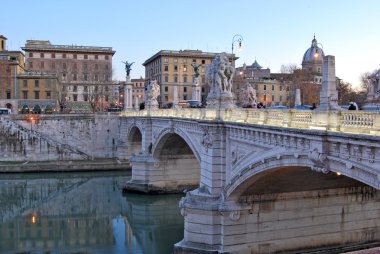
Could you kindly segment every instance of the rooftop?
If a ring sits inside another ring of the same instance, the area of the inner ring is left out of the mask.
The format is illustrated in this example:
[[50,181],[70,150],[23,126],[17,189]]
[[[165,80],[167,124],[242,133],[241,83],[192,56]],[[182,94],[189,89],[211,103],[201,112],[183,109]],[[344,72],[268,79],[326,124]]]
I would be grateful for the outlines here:
[[[168,56],[187,57],[197,57],[212,58],[221,53],[205,52],[204,52],[200,50],[181,50],[177,51],[173,50],[162,50],[160,51],[151,57],[146,60],[143,64],[143,66],[147,65],[147,64],[155,59],[160,56]],[[236,60],[239,58],[234,55],[234,60]],[[230,56],[231,58],[232,54],[227,54],[229,58]]]
[[94,46],[64,45],[54,45],[49,42],[51,41],[35,40],[27,40],[25,45],[26,46],[21,48],[26,51],[29,50],[40,50],[49,51],[53,50],[68,51],[83,51],[87,52],[90,51],[105,52],[114,54],[116,52],[112,50],[112,47],[102,47]]

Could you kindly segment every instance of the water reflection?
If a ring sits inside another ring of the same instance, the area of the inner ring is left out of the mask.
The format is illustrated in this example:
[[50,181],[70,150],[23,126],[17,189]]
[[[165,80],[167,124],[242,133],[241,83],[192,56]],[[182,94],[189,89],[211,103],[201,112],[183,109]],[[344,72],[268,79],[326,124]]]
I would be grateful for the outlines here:
[[183,218],[179,213],[178,203],[181,196],[176,195],[156,196],[149,196],[130,194],[122,196],[121,191],[122,186],[131,177],[126,173],[117,172],[101,173],[66,173],[44,174],[2,174],[0,182],[0,253],[19,253],[23,252],[40,253],[140,253],[171,253],[174,244],[183,238]]

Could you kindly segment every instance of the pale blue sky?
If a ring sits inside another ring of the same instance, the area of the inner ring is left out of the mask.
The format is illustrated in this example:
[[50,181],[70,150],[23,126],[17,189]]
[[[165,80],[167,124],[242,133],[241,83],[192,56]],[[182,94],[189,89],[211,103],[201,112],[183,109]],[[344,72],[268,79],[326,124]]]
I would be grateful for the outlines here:
[[196,49],[213,52],[231,52],[232,37],[236,34],[243,35],[243,51],[235,51],[240,58],[237,62],[237,67],[244,63],[251,64],[256,59],[262,66],[271,68],[272,72],[278,72],[282,64],[294,63],[300,66],[304,52],[310,47],[314,32],[319,43],[323,45],[324,53],[336,56],[336,73],[338,77],[355,85],[359,84],[359,76],[364,72],[379,68],[380,60],[380,23],[377,18],[380,7],[380,1],[376,0],[321,0],[317,1],[293,0],[189,0],[185,1],[163,0],[61,0],[31,0],[5,1],[1,2],[1,12],[0,33],[8,37],[8,49],[20,49],[28,39],[50,40],[54,44],[70,44],[94,46],[112,46],[116,53],[113,59],[114,79],[121,80],[125,79],[124,65],[120,62],[125,60],[137,62],[132,66],[131,77],[136,78],[145,74],[142,64],[145,60],[162,49],[174,50],[189,49]]

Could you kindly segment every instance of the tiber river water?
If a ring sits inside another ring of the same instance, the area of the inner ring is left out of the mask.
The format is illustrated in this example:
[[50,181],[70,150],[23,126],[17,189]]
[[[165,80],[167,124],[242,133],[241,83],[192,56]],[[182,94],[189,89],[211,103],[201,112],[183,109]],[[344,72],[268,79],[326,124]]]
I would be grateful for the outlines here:
[[114,172],[96,172],[92,173],[48,173],[0,174],[0,253],[74,253],[78,254],[97,253],[128,253],[161,254],[172,253],[174,244],[183,238],[183,218],[180,214],[178,206],[181,195],[154,195],[122,194],[122,188],[124,184],[130,177],[130,173]]

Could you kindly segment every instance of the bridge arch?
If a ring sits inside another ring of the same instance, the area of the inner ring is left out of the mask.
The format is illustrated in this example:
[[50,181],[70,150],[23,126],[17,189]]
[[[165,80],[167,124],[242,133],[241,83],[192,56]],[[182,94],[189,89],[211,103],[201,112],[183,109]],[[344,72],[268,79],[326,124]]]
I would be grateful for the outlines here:
[[[281,186],[285,189],[278,188],[278,184],[282,184],[287,183],[292,186],[292,191],[307,191],[308,189],[327,188],[337,188],[337,186],[362,185],[367,185],[380,190],[379,183],[375,174],[371,174],[365,169],[365,165],[358,164],[352,165],[351,163],[348,170],[346,161],[339,158],[333,158],[329,157],[329,162],[325,163],[326,169],[325,173],[314,171],[315,167],[315,163],[309,158],[308,154],[299,154],[284,153],[274,156],[270,156],[256,160],[236,170],[227,184],[224,191],[227,199],[236,200],[243,195],[248,194],[254,191],[265,191],[254,185],[258,183],[269,191],[274,191],[278,192],[285,191],[289,191],[285,186]],[[296,183],[300,176],[304,178],[297,186]],[[276,184],[276,188],[270,188],[269,184]],[[277,183],[273,182],[274,179],[284,181]],[[313,180],[313,184],[307,182],[311,179]],[[316,183],[317,178],[320,181],[328,181]]]
[[178,190],[190,190],[199,187],[201,174],[199,154],[194,148],[194,144],[188,141],[186,136],[181,135],[182,133],[167,129],[167,130],[162,131],[156,140],[157,140],[152,147],[152,154],[153,160],[157,162],[157,168],[156,173],[161,174],[164,178],[166,183]]
[[141,152],[142,150],[142,138],[143,138],[141,130],[136,126],[134,125],[133,127],[132,125],[128,132],[127,141],[128,153],[128,157],[132,156],[133,154],[137,154]]

